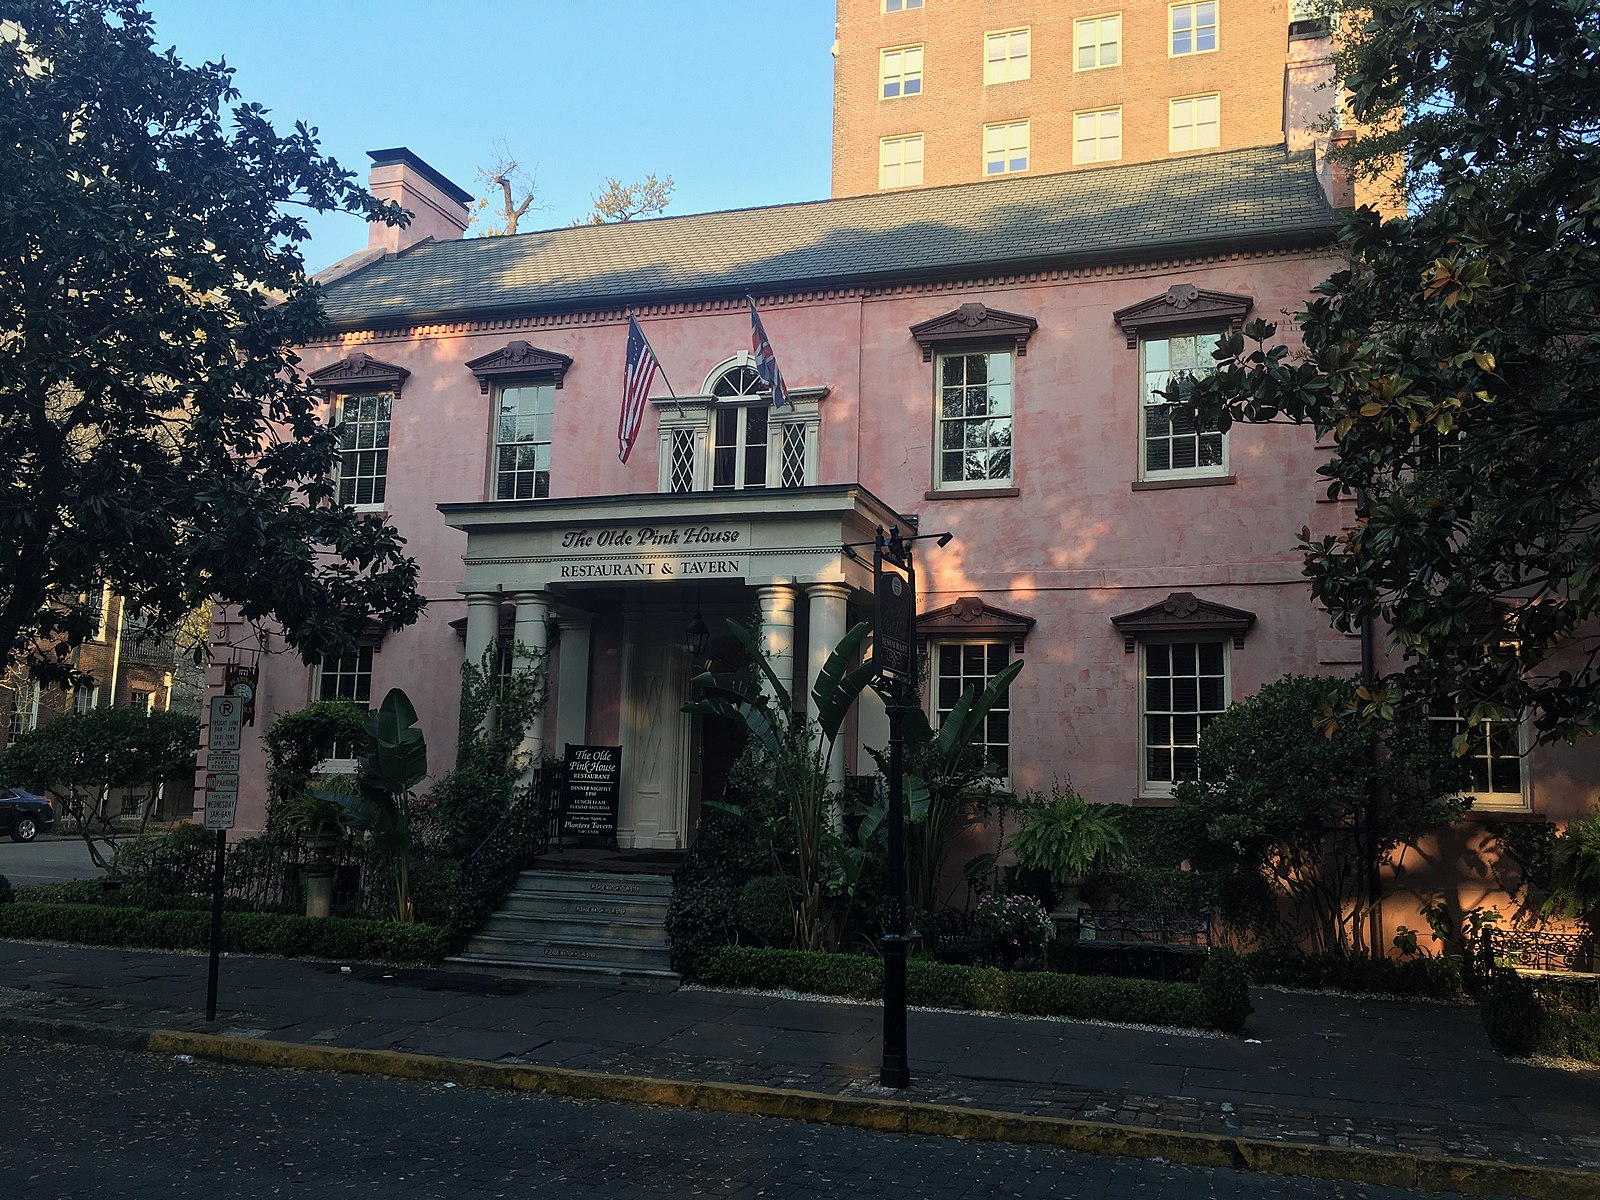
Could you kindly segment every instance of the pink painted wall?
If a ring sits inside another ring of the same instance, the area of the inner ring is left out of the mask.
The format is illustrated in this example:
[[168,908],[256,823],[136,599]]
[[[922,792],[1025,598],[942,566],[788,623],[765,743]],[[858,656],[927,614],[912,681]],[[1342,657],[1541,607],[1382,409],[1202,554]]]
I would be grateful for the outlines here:
[[[1221,260],[972,285],[914,286],[879,293],[814,295],[762,302],[763,318],[790,387],[823,386],[820,483],[862,483],[898,511],[918,514],[923,531],[951,530],[954,543],[920,553],[922,608],[933,609],[968,594],[1037,619],[1013,694],[1015,783],[1045,788],[1053,775],[1068,775],[1091,800],[1128,803],[1137,799],[1139,728],[1136,655],[1127,654],[1109,619],[1181,591],[1257,613],[1257,624],[1229,664],[1235,700],[1285,673],[1353,672],[1353,649],[1310,603],[1294,546],[1301,526],[1330,531],[1351,518],[1348,505],[1327,502],[1315,473],[1322,456],[1309,429],[1237,426],[1228,434],[1231,484],[1137,491],[1139,360],[1111,313],[1181,283],[1254,297],[1253,315],[1282,320],[1337,263],[1329,254],[1232,255]],[[460,586],[465,536],[444,526],[436,504],[485,500],[492,403],[463,364],[516,338],[574,359],[556,399],[551,491],[557,497],[655,492],[657,485],[656,421],[649,413],[629,464],[618,463],[615,436],[626,324],[611,312],[345,336],[306,348],[303,369],[313,371],[357,349],[412,372],[393,408],[387,509],[418,560],[429,612],[415,627],[386,638],[374,664],[373,697],[404,686],[423,718],[436,771],[452,761],[460,641],[447,623],[466,614]],[[1036,318],[1039,328],[1015,366],[1014,497],[927,498],[933,486],[934,379],[908,327],[972,301]],[[640,311],[650,341],[679,393],[698,393],[709,370],[749,345],[749,316],[741,301]],[[1590,753],[1535,758],[1536,811],[1562,821],[1593,806],[1599,774]],[[616,736],[621,622],[602,618],[594,625],[591,737]],[[309,697],[309,672],[291,657],[276,654],[265,662],[259,730]],[[259,824],[262,790],[247,778],[245,811]]]

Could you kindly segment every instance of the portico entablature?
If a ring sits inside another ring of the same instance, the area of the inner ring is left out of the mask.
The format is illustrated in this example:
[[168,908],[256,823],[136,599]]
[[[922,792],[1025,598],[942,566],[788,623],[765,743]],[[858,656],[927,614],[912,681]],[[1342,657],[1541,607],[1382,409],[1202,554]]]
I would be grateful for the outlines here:
[[908,525],[905,519],[860,485],[826,485],[813,487],[707,493],[651,494],[439,505],[447,525],[467,533],[463,593],[506,593],[593,586],[736,582],[752,585],[834,582],[870,591],[870,555],[857,562],[844,553],[846,543],[870,543],[877,526]]

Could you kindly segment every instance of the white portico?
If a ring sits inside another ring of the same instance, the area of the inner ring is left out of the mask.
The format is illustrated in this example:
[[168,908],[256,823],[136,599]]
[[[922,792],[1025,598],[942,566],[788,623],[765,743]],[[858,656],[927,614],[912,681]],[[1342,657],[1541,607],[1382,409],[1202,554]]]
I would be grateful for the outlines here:
[[[440,505],[447,524],[465,532],[466,660],[478,663],[502,632],[507,602],[515,606],[512,635],[525,656],[547,653],[552,683],[552,709],[525,749],[560,754],[565,743],[620,744],[623,749],[619,842],[623,847],[678,849],[692,841],[703,799],[716,799],[740,743],[738,732],[682,713],[693,676],[710,664],[721,670],[738,664],[738,641],[725,634],[727,620],[760,619],[761,647],[798,704],[808,697],[817,671],[853,621],[869,616],[871,563],[850,558],[844,545],[871,541],[876,528],[908,523],[861,486],[835,486]],[[696,613],[702,614],[713,638],[702,660],[691,662],[684,634]],[[835,786],[843,786],[845,761],[837,754],[831,766]]]

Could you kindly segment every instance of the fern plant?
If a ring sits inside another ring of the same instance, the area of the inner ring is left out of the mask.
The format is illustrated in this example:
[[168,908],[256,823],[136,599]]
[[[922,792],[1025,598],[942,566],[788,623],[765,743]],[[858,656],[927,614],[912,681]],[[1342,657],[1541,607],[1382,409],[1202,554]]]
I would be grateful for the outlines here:
[[1121,827],[1121,810],[1115,806],[1089,803],[1068,783],[1054,781],[1048,800],[1036,793],[1024,800],[1022,824],[1012,839],[1012,849],[1022,866],[1047,872],[1058,891],[1076,885],[1084,876],[1114,863],[1126,849],[1126,839]]

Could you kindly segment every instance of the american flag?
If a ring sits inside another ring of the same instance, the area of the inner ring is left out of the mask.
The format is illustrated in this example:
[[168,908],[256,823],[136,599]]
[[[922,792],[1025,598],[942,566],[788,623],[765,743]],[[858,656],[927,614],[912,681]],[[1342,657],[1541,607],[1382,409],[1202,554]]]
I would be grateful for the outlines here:
[[772,391],[772,406],[776,409],[787,405],[792,409],[793,405],[779,369],[772,347],[751,297],[747,296],[752,322],[752,353],[756,360],[755,368],[759,377]]
[[618,431],[620,461],[626,463],[634,445],[647,403],[652,382],[659,368],[659,364],[635,317],[630,312],[626,354],[624,388]]

